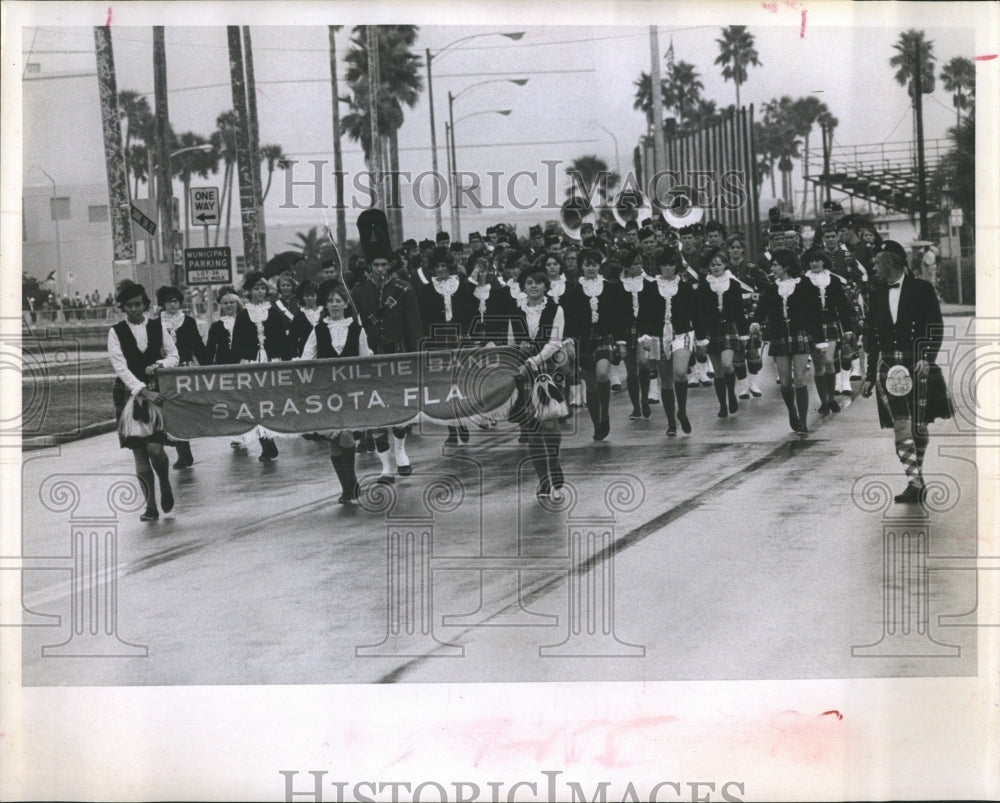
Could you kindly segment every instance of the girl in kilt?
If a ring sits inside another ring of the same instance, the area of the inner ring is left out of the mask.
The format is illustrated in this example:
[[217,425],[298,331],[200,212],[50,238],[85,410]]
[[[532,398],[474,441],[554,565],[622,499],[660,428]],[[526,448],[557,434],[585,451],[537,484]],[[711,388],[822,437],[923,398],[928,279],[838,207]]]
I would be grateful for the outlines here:
[[[631,312],[625,357],[626,377],[626,387],[632,406],[630,421],[651,417],[651,404],[650,395],[651,369],[649,351],[639,346],[638,339],[640,332],[639,317],[643,298],[658,296],[654,277],[645,272],[642,256],[638,253],[629,251],[622,255],[621,284],[626,296]],[[606,265],[613,260],[604,260]]]
[[[164,336],[161,321],[147,317],[150,300],[142,285],[126,280],[119,285],[116,301],[127,317],[110,328],[107,343],[110,362],[116,375],[112,395],[116,420],[120,421],[124,409],[131,396],[156,405],[162,404],[155,374],[160,367],[175,367],[180,359],[172,339]],[[160,483],[160,501],[164,514],[173,510],[174,500],[169,478],[169,463],[163,447],[166,439],[165,431],[157,431],[146,437],[119,437],[120,447],[132,450],[135,468],[146,502],[141,521],[155,521],[159,515],[155,495],[154,472]]]
[[[205,364],[205,347],[196,320],[181,309],[184,298],[183,294],[178,288],[171,286],[161,286],[157,291],[157,303],[161,310],[159,317],[164,335],[172,340],[178,352],[180,365]],[[177,469],[189,468],[194,462],[189,441],[169,439],[168,444],[177,448],[177,459],[173,467]]]
[[766,330],[762,335],[769,344],[769,352],[774,361],[779,380],[781,394],[788,411],[789,423],[793,431],[803,436],[807,434],[808,396],[807,377],[809,356],[816,344],[821,342],[818,329],[820,314],[819,293],[813,284],[800,278],[800,265],[797,255],[790,250],[782,249],[772,253],[771,270],[776,282],[766,289],[760,300],[752,327],[753,331],[760,332],[762,325]]
[[[581,381],[576,340],[568,338],[564,341],[560,354],[561,363],[560,372],[564,378],[564,387],[568,400],[568,408],[582,407],[584,391]],[[566,273],[566,263],[560,255],[552,253],[543,253],[534,260],[532,267],[534,271],[543,270],[549,278],[551,285],[546,295],[565,309],[564,299],[568,287],[577,287],[576,283],[569,280]]]
[[612,363],[618,364],[625,354],[631,314],[629,301],[620,283],[608,282],[600,275],[601,261],[600,253],[592,249],[584,249],[580,254],[582,273],[578,284],[569,286],[563,300],[567,322],[567,333],[579,341],[578,358],[586,387],[587,405],[594,428],[593,440],[603,441],[610,432],[609,414],[611,385],[609,374]]
[[289,329],[290,347],[293,358],[301,355],[307,339],[322,316],[324,311],[318,303],[318,289],[316,284],[309,279],[296,286],[295,295],[298,305],[298,309],[294,315]]
[[[332,282],[323,284],[320,294],[325,314],[314,326],[307,339],[300,357],[304,360],[371,356],[371,352],[364,329],[356,318],[346,314],[350,304],[350,297],[347,289],[342,285]],[[356,442],[354,433],[347,430],[335,430],[323,434],[330,444],[330,460],[341,486],[342,492],[337,502],[344,504],[356,501],[361,494],[356,473]]]
[[820,297],[820,342],[827,344],[823,349],[817,348],[813,356],[814,368],[814,380],[820,400],[819,412],[824,415],[830,412],[837,413],[841,409],[836,399],[836,382],[839,366],[835,360],[838,344],[852,339],[857,326],[852,305],[848,299],[843,280],[831,273],[832,261],[823,248],[812,248],[804,255],[803,262],[807,268],[805,276],[816,288]]
[[564,309],[547,295],[552,283],[546,272],[528,268],[519,276],[519,283],[524,293],[518,300],[518,308],[512,328],[515,342],[528,358],[516,378],[517,397],[510,417],[520,425],[522,436],[520,440],[526,444],[539,481],[536,495],[540,499],[549,497],[552,491],[560,489],[565,481],[559,457],[561,438],[558,420],[550,417],[539,420],[531,401],[532,380],[538,373],[551,371],[562,348],[565,316]]
[[[224,365],[235,364],[240,362],[233,349],[233,334],[237,315],[244,307],[237,291],[232,286],[224,286],[217,291],[216,297],[219,305],[220,317],[209,328],[206,341],[205,364],[212,365]],[[244,436],[230,441],[231,448],[239,454],[246,454],[247,450]]]
[[[298,282],[294,274],[290,271],[285,271],[275,279],[276,295],[273,305],[281,314],[286,334],[290,332],[291,327],[299,310],[299,301],[297,292]],[[290,354],[286,359],[292,359]]]
[[[236,316],[232,336],[232,351],[238,362],[264,362],[291,359],[286,323],[287,317],[267,299],[270,289],[263,272],[251,272],[244,281],[244,290],[249,298],[245,306]],[[274,433],[259,425],[255,431],[261,446],[261,454],[258,459],[264,463],[278,458],[278,450],[274,440]]]
[[682,264],[679,252],[671,245],[657,251],[653,262],[659,273],[650,285],[651,290],[640,296],[639,327],[639,351],[645,351],[650,361],[657,363],[662,404],[668,420],[667,436],[676,436],[678,420],[684,434],[690,434],[691,428],[686,409],[688,389],[687,372],[695,338],[695,322],[698,312],[696,292],[690,283],[683,281],[679,273]]
[[[725,241],[732,273],[743,289],[744,312],[747,320],[753,320],[761,293],[771,282],[769,274],[746,257],[745,245],[742,234],[733,234]],[[737,394],[739,399],[760,398],[763,393],[758,383],[758,376],[762,367],[761,352],[763,344],[759,335],[751,335],[744,353],[735,355],[734,361],[737,378]]]
[[722,249],[714,249],[705,255],[709,271],[698,287],[698,317],[696,321],[700,328],[696,345],[701,352],[707,351],[712,364],[715,390],[720,405],[717,417],[724,418],[738,411],[738,403],[735,387],[736,380],[734,364],[734,355],[743,349],[749,337],[749,327],[744,313],[742,289],[729,270],[727,259]]

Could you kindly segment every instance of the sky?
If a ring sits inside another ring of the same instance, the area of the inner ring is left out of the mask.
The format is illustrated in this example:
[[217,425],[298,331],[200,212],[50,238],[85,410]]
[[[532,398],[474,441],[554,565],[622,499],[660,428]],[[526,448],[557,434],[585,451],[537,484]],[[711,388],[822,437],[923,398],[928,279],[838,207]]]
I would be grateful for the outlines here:
[[[633,109],[635,79],[650,68],[650,36],[646,18],[657,21],[660,60],[672,44],[675,58],[693,63],[704,84],[703,96],[722,106],[735,102],[735,90],[714,64],[721,25],[745,21],[754,37],[762,66],[751,69],[740,99],[756,108],[780,95],[820,97],[839,120],[834,145],[853,146],[912,139],[912,118],[906,91],[894,81],[888,62],[900,31],[916,24],[933,43],[939,70],[952,56],[975,54],[975,33],[959,16],[869,13],[865,3],[848,18],[790,0],[783,0],[771,9],[758,7],[744,20],[685,5],[661,19],[623,5],[599,24],[568,24],[588,17],[554,11],[549,19],[560,24],[540,24],[538,11],[472,25],[426,24],[419,14],[385,21],[421,23],[415,53],[440,52],[432,62],[439,168],[445,171],[444,126],[448,111],[447,92],[453,93],[458,167],[485,177],[491,172],[502,174],[501,188],[518,169],[548,175],[553,160],[562,198],[564,166],[580,155],[596,154],[614,168],[629,170],[633,148],[646,128],[643,114]],[[24,91],[24,182],[28,187],[47,183],[40,167],[67,185],[105,181],[91,28],[47,22],[23,30],[23,55],[39,67],[22,84]],[[279,143],[287,155],[300,161],[292,176],[299,181],[312,177],[311,160],[332,160],[332,124],[327,23],[345,22],[337,37],[341,77],[352,24],[365,20],[344,15],[304,13],[302,25],[275,25],[278,15],[218,20],[251,23],[261,143]],[[211,133],[218,114],[232,106],[225,28],[220,24],[173,26],[172,22],[204,19],[178,14],[165,19],[170,120],[176,132]],[[111,28],[119,90],[133,89],[153,96],[151,28],[126,19]],[[426,87],[399,131],[400,169],[416,175],[431,169],[429,105]],[[268,224],[322,224],[308,186],[289,197],[279,174],[265,203]],[[926,139],[942,138],[955,119],[951,98],[940,85],[923,106]],[[433,235],[433,213],[410,205],[406,234],[419,237]],[[343,138],[345,169],[350,176],[365,168],[359,145]],[[532,200],[542,201],[547,193],[522,182]],[[324,189],[324,200],[332,205],[335,196],[331,180]],[[524,31],[515,43],[498,34]],[[540,210],[533,213],[539,221],[556,215]],[[528,78],[526,86],[515,86],[509,78]],[[295,15],[282,14],[280,22],[294,21]],[[809,144],[819,149],[818,130]],[[217,186],[222,177],[199,183]],[[803,187],[796,171],[795,189]]]

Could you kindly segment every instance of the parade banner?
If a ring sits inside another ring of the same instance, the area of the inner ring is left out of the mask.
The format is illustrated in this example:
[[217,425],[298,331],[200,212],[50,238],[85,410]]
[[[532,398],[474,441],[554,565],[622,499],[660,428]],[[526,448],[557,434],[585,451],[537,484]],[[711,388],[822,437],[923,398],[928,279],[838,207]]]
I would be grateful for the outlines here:
[[488,347],[453,350],[439,350],[355,358],[256,363],[221,366],[193,366],[161,370],[158,374],[168,434],[182,439],[242,434],[259,425],[278,433],[302,433],[338,429],[361,429],[407,424],[423,417],[446,423],[492,413],[507,405],[515,389],[514,376],[525,359],[515,347]]

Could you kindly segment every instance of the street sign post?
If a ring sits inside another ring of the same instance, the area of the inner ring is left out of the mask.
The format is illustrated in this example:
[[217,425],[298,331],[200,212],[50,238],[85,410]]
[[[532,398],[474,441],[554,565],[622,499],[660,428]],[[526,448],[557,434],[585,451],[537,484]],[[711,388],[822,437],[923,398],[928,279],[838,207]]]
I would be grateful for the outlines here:
[[192,187],[189,192],[188,205],[192,225],[200,226],[216,225],[220,224],[220,214],[219,191],[218,187]]
[[143,213],[135,204],[131,204],[130,209],[130,213],[131,219],[147,232],[151,236],[155,236],[157,226],[156,222]]

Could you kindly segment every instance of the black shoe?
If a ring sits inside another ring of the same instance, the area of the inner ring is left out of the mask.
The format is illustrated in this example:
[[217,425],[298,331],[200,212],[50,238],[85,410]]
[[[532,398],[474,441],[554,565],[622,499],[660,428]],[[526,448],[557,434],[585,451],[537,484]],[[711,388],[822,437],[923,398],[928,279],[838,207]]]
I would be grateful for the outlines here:
[[276,459],[276,455],[272,455],[266,452],[262,452],[262,454],[257,458],[261,462],[270,462]]
[[615,392],[620,392],[622,389],[622,385],[619,383],[613,383],[611,386],[611,390]]
[[750,396],[749,392],[745,392],[745,393],[740,394],[738,398],[741,400],[749,400]]
[[180,469],[190,468],[193,464],[193,459],[183,458],[179,458],[173,465],[174,470],[182,470]]
[[147,509],[140,517],[140,521],[145,522],[158,520],[159,517],[157,509]]
[[552,489],[551,483],[548,478],[546,478],[541,480],[536,491],[536,497],[541,500],[550,498]]
[[859,375],[856,375],[852,374],[850,377],[850,381],[855,382],[863,381],[861,380],[864,378]]
[[835,399],[831,398],[829,404],[829,408],[831,413],[837,413],[841,411],[841,408],[839,404]]
[[457,445],[459,441],[456,434],[450,434],[445,441],[443,445]]
[[665,434],[669,437],[675,437],[677,434],[677,429],[675,424],[669,424]]
[[468,428],[461,424],[458,428],[458,436],[460,441],[464,444],[469,442],[470,438],[470,434]]
[[726,405],[721,405],[718,412],[716,417],[723,418],[728,418],[728,411]]
[[403,477],[407,477],[412,475],[413,470],[411,465],[397,465],[397,471],[399,475]]
[[822,415],[827,415],[831,410],[829,402],[824,401],[817,410]]
[[651,417],[651,407],[650,403],[648,399],[641,401],[641,410],[643,418],[647,419]]
[[338,504],[346,504],[357,501],[360,495],[360,486],[356,483],[352,489],[343,491],[338,500]]
[[700,383],[700,387],[712,387],[713,383],[710,381],[701,381]]
[[629,416],[629,420],[641,420],[642,416],[641,412],[637,409],[633,409]]
[[923,501],[925,489],[912,484],[908,484],[903,492],[894,497],[894,501],[898,503],[915,504]]
[[606,419],[598,423],[593,440],[602,441],[610,434],[610,421]]
[[796,413],[789,412],[789,425],[793,432],[798,432],[801,426],[798,418]]
[[680,424],[682,431],[686,434],[690,434],[692,430],[690,423],[685,413],[677,412],[677,419]]
[[728,411],[730,415],[734,414],[738,412],[739,407],[737,399],[733,396],[728,399]]

